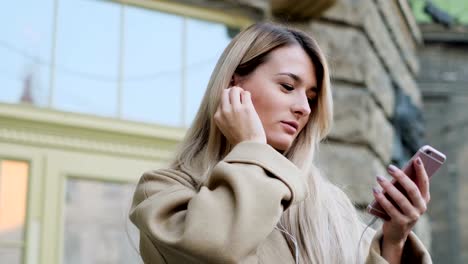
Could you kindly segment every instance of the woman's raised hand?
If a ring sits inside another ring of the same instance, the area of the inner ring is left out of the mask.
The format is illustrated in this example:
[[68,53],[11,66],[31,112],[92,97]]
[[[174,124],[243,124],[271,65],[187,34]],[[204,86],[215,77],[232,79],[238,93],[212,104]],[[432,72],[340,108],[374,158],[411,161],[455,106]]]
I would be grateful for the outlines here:
[[237,86],[234,86],[227,89],[224,89],[222,95],[220,103],[214,116],[214,120],[221,131],[227,139],[233,146],[243,141],[254,141],[262,143],[266,143],[266,137],[264,129],[260,119],[253,105],[250,92],[246,91],[242,88]]
[[388,171],[392,177],[396,179],[404,189],[408,195],[406,196],[389,181],[382,177],[378,177],[377,179],[383,190],[395,201],[396,205],[389,201],[382,192],[374,189],[374,195],[376,199],[389,215],[392,219],[384,222],[383,227],[382,255],[391,263],[399,263],[404,244],[411,230],[420,218],[427,210],[427,204],[430,200],[429,179],[422,162],[418,157],[413,163],[416,173],[416,183],[411,180],[403,171],[392,165],[388,166]]

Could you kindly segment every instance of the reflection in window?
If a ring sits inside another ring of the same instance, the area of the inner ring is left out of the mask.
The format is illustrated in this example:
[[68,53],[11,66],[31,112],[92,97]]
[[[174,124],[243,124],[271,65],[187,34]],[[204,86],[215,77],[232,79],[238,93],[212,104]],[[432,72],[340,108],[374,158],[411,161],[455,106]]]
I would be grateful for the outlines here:
[[134,7],[127,7],[125,17],[125,35],[123,101],[122,110],[124,118],[175,126],[181,126],[181,98],[182,34],[183,18],[176,16]]
[[[137,8],[126,8],[125,59],[123,105],[123,117],[129,119],[152,122],[174,126],[188,126],[196,114],[210,76],[218,58],[231,39],[226,26],[222,24],[180,17]],[[181,89],[185,89],[186,101],[182,101]],[[183,78],[186,86],[181,87]]]
[[11,248],[7,247],[3,248],[0,246],[0,258],[2,261],[2,263],[14,264],[18,264],[22,263],[22,249],[20,248]]
[[122,184],[76,179],[67,179],[66,188],[64,242],[65,252],[63,262],[67,264],[96,263],[141,263],[137,250],[138,246],[138,230],[128,221],[128,214],[130,207],[130,203],[134,189],[134,185],[130,184]]
[[36,1],[34,0],[22,0],[18,1],[4,1],[0,10],[0,45],[0,101],[10,103],[26,102],[41,106],[46,106],[49,92],[51,46],[52,40],[52,22],[53,0]]
[[228,30],[225,25],[213,23],[192,19],[187,19],[187,41],[186,45],[187,51],[186,66],[186,79],[187,103],[185,116],[187,116],[185,125],[189,126],[195,116],[207,86],[209,79],[217,61],[224,49],[228,44],[231,39],[228,34]]
[[28,172],[29,166],[26,162],[6,160],[0,161],[0,258],[3,263],[21,263],[22,254],[24,243],[24,235],[27,201]]
[[102,1],[86,1],[64,0],[59,3],[58,15],[57,48],[56,52],[57,62],[57,68],[53,102],[54,106],[62,110],[108,116],[114,116],[117,112],[117,83],[118,79],[119,35],[120,6],[115,4]]
[[200,103],[216,61],[231,38],[225,25],[121,4],[114,1],[84,0],[46,0],[42,1],[22,0],[5,2],[0,10],[0,23],[7,26],[0,28],[0,102],[17,103],[21,101],[61,110],[180,127],[189,125],[193,119]]

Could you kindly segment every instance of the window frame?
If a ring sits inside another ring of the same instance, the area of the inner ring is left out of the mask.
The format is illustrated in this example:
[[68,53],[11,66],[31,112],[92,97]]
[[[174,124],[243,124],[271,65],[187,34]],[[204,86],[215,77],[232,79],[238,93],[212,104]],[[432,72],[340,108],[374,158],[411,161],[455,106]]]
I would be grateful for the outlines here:
[[[254,19],[250,17],[236,13],[225,13],[218,9],[203,7],[177,2],[170,2],[163,0],[93,0],[98,1],[120,4],[120,17],[119,30],[120,34],[118,46],[119,52],[119,58],[117,88],[117,101],[114,117],[108,117],[122,120],[123,75],[125,64],[124,59],[125,23],[125,7],[132,6],[179,16],[184,19],[184,26],[186,27],[186,22],[187,18],[199,19],[204,21],[224,24],[230,27],[235,27],[243,29],[255,22]],[[60,0],[54,0],[52,40],[52,45],[50,69],[50,78],[48,102],[46,107],[60,111],[62,110],[54,108],[54,95],[56,87],[56,73],[57,41],[58,7]],[[185,131],[187,122],[185,104],[186,106],[187,96],[185,78],[186,73],[182,70],[181,100],[180,119],[180,125],[175,126]],[[186,61],[186,54],[182,51],[182,60]],[[182,48],[185,49],[186,43],[182,43]]]
[[[39,177],[42,171],[41,156],[35,151],[28,151],[0,141],[0,161],[7,160],[23,162],[28,163],[28,177],[26,197],[26,208],[23,231],[23,239],[22,243],[2,243],[2,245],[10,246],[13,248],[21,248],[22,263],[37,263],[41,248],[41,231],[40,226],[42,214],[40,210],[42,193],[41,184]],[[6,148],[2,148],[2,146],[9,146]]]
[[[57,203],[58,208],[56,216],[58,227],[55,229],[57,230],[56,249],[55,255],[56,261],[55,263],[63,263],[65,255],[65,222],[66,200],[66,191],[67,180],[79,180],[90,181],[102,184],[106,183],[119,184],[136,184],[133,175],[132,175],[127,178],[114,178],[108,175],[98,174],[94,174],[88,175],[80,173],[68,172],[61,172],[58,178],[59,183],[57,191],[60,197]],[[127,218],[126,224],[131,224],[130,220]],[[136,241],[126,241],[130,243],[134,243]],[[162,164],[158,166],[162,166]]]

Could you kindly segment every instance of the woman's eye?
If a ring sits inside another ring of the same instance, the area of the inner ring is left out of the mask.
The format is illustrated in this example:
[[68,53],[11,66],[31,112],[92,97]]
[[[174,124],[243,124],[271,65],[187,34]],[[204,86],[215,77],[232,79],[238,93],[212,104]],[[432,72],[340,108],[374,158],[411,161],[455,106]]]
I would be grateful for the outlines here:
[[317,101],[317,95],[315,95],[308,98],[308,100],[309,104],[312,105],[316,103]]
[[281,84],[282,87],[288,91],[290,91],[294,90],[294,87],[290,85],[286,84]]

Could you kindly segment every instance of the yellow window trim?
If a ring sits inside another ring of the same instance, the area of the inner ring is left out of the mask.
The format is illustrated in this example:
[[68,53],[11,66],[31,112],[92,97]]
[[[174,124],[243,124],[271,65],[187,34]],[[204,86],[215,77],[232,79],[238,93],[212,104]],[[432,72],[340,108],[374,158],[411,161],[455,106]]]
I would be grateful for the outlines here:
[[72,127],[119,133],[120,134],[127,134],[144,137],[155,138],[172,141],[180,141],[186,132],[186,128],[177,128],[160,125],[142,123],[131,121],[96,116],[69,112],[65,112],[47,108],[42,108],[25,104],[16,104],[0,103],[0,119],[4,118],[42,123],[49,125],[63,125]]
[[22,145],[77,151],[88,153],[100,153],[137,158],[143,160],[166,160],[170,158],[176,146],[183,139],[186,128],[176,128],[116,119],[76,113],[64,112],[53,109],[49,109],[23,104],[12,104],[0,103],[0,142],[11,142]]
[[247,16],[236,13],[226,13],[219,10],[207,7],[203,7],[175,2],[176,1],[154,0],[105,0],[108,1],[150,9],[182,16],[205,20],[215,22],[222,23],[229,26],[234,27],[244,28],[252,24],[254,20]]

